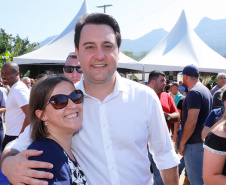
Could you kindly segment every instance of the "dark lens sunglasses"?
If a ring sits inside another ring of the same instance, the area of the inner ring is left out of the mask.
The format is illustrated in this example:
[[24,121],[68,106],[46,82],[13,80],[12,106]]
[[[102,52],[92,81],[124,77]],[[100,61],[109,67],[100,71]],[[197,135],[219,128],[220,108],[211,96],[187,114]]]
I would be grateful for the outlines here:
[[82,73],[82,68],[79,66],[65,66],[63,67],[66,73],[72,73],[74,70],[75,68],[78,73]]
[[83,94],[81,90],[77,90],[73,91],[70,95],[58,94],[51,97],[49,101],[46,105],[50,104],[48,103],[52,104],[52,106],[56,109],[60,109],[65,108],[68,104],[68,99],[70,98],[75,104],[79,104],[83,102]]

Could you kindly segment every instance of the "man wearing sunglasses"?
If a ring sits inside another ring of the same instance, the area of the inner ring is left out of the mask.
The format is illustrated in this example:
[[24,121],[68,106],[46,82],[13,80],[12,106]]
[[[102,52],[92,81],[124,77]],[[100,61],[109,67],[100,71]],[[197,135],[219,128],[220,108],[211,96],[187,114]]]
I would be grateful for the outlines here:
[[64,75],[74,83],[74,84],[78,82],[79,81],[80,81],[82,74],[82,70],[79,63],[76,55],[75,52],[71,52],[68,56],[66,60],[65,65],[63,68]]
[[[83,71],[83,75],[80,81],[76,85],[76,89],[82,90],[84,94],[83,118],[82,129],[72,137],[72,150],[87,178],[89,182],[93,185],[152,185],[152,176],[150,172],[150,163],[148,159],[147,144],[159,169],[165,185],[175,185],[179,183],[177,166],[179,162],[178,158],[172,146],[168,130],[159,100],[155,92],[148,87],[121,77],[116,71],[119,57],[119,49],[121,42],[120,28],[116,20],[112,17],[106,14],[100,13],[87,14],[80,18],[75,29],[75,51]],[[27,161],[26,157],[36,155],[40,155],[42,151],[23,151],[20,149],[26,149],[29,143],[29,127],[23,135],[10,146],[14,149],[7,148],[3,153],[2,172],[14,183],[22,182],[25,184],[44,184],[44,181],[36,178],[53,178],[52,174],[47,172],[37,171],[34,168],[52,168],[51,164],[43,162]],[[22,152],[13,157],[18,151]]]

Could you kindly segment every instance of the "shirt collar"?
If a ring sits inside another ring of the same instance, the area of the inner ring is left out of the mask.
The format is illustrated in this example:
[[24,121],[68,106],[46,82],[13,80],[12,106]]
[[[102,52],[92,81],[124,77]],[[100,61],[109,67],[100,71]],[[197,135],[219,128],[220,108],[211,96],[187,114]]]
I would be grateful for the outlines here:
[[[122,78],[119,74],[120,73],[116,72],[116,80],[114,89],[112,93],[110,94],[114,97],[117,96],[120,92],[124,92],[128,94],[129,92],[129,84],[125,82],[129,79]],[[89,95],[85,92],[83,80],[84,80],[83,75],[82,76],[80,80],[80,81],[75,84],[76,89],[80,89],[83,93],[85,97],[90,97],[94,98],[93,97]]]

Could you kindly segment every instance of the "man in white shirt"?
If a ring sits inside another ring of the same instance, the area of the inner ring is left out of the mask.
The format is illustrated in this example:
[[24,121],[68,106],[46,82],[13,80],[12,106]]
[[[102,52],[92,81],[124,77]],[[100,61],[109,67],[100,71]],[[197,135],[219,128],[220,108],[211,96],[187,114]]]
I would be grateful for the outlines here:
[[[98,13],[88,14],[80,18],[75,29],[75,51],[83,71],[83,75],[76,88],[81,89],[84,93],[83,118],[83,125],[79,132],[73,137],[72,144],[72,151],[85,174],[89,182],[93,185],[128,185],[152,185],[152,176],[149,169],[150,165],[148,160],[147,143],[157,165],[160,170],[165,184],[172,185],[178,184],[178,175],[177,166],[179,161],[175,152],[172,146],[162,109],[157,96],[154,91],[143,85],[123,78],[116,72],[119,55],[119,49],[121,42],[120,30],[118,24],[114,18],[106,14]],[[29,139],[29,127],[24,134],[7,149],[3,153],[2,171],[13,183],[22,182],[26,184],[43,183],[45,181],[31,178],[52,178],[52,174],[45,172],[32,170],[29,168],[51,168],[52,164],[41,162],[27,161],[26,157],[34,155],[40,155],[42,151],[24,151],[14,156],[11,156],[26,148],[31,141]]]
[[226,74],[224,73],[218,73],[217,78],[217,85],[216,85],[210,90],[212,97],[214,94],[214,93],[224,86],[226,83]]
[[31,79],[28,77],[23,77],[21,81],[26,85],[29,90],[31,90]]
[[6,131],[2,146],[3,150],[6,145],[6,144],[18,137],[20,133],[22,133],[27,125],[29,124],[26,118],[28,103],[29,105],[29,91],[27,87],[24,83],[19,80],[19,68],[17,64],[13,62],[8,62],[3,65],[1,72],[1,75],[3,82],[4,85],[9,85],[10,87],[10,91],[7,98],[6,105],[6,112],[5,117]]

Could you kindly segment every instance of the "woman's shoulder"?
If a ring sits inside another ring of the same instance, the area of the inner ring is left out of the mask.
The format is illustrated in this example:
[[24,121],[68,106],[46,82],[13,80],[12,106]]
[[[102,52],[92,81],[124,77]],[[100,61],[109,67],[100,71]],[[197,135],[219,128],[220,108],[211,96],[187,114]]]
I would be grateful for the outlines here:
[[205,148],[215,153],[222,154],[222,155],[226,155],[226,137],[225,124],[220,124],[218,127],[211,132],[210,131],[205,139],[204,144],[204,148]]
[[226,121],[221,122],[223,123],[219,123],[219,127],[218,125],[215,129],[214,128],[212,132],[216,135],[218,136],[226,139]]
[[48,138],[41,138],[43,139],[39,139],[38,141],[33,141],[28,147],[28,149],[37,149],[50,150],[54,149],[57,150],[61,150],[61,148],[59,144],[53,140]]

